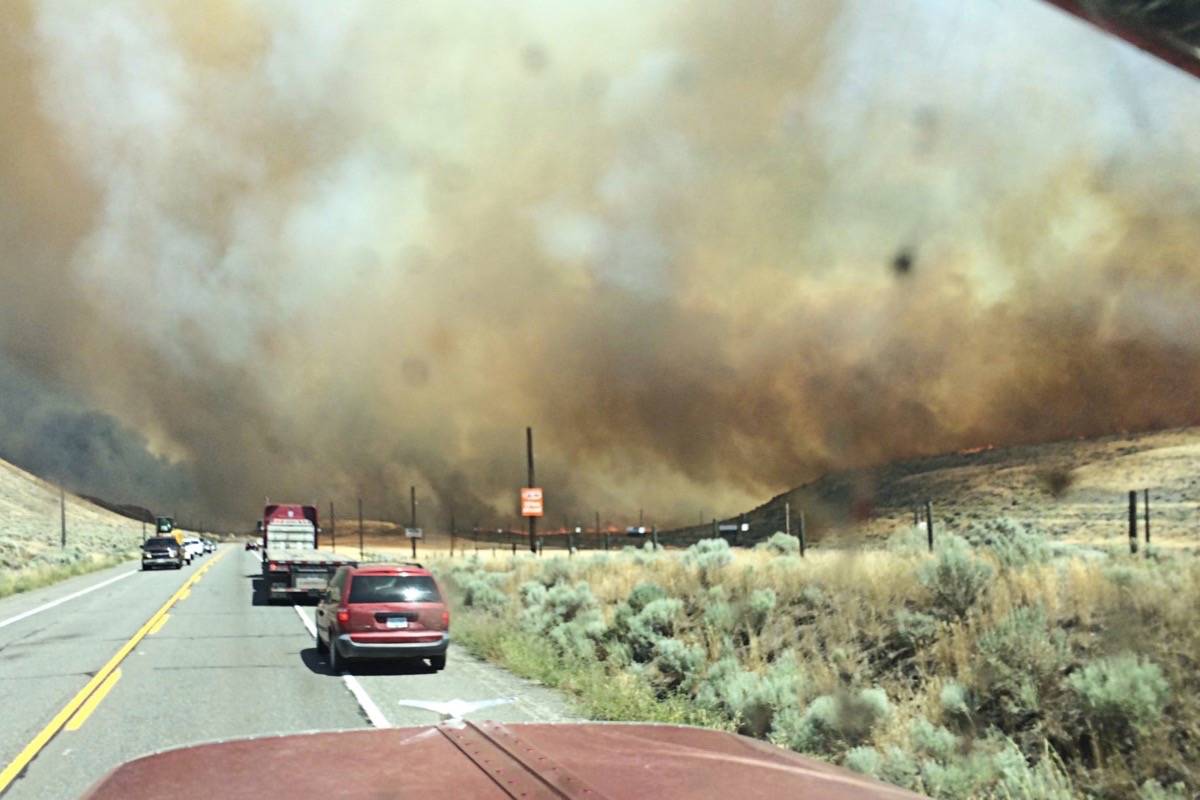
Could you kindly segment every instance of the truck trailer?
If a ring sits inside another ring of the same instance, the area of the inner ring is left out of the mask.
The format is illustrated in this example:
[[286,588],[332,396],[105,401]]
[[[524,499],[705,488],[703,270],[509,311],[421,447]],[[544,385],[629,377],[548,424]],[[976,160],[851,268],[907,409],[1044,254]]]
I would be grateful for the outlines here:
[[311,598],[320,597],[335,570],[344,565],[358,565],[355,559],[338,556],[331,551],[319,549],[320,530],[316,506],[289,504],[267,504],[264,509],[262,523],[262,577],[264,593],[268,600]]

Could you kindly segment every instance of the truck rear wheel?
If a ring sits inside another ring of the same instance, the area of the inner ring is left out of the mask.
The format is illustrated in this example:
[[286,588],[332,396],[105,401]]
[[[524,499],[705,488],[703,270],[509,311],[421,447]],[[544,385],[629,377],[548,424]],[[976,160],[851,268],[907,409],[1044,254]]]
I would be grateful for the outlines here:
[[315,635],[315,648],[318,654],[325,654],[328,650],[328,646],[320,639],[319,629],[317,629]]

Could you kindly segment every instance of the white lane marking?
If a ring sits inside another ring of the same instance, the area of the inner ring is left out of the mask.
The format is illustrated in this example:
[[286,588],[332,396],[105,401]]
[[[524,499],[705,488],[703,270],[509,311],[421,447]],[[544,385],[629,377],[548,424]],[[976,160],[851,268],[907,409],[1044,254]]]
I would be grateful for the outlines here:
[[[376,728],[392,728],[391,723],[387,720],[382,711],[369,695],[361,684],[353,675],[344,673],[341,677],[347,689],[351,692],[371,723]],[[308,618],[300,606],[294,605],[293,607],[311,637],[316,637],[316,631],[314,622]]]
[[77,598],[138,573],[139,569],[118,575],[95,585],[50,602],[9,618],[0,622],[0,628],[2,628]]

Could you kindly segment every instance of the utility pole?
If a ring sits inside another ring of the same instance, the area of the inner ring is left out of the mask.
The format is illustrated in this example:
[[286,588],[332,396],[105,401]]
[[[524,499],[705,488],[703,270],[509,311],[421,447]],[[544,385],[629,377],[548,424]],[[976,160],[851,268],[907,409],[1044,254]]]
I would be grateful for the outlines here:
[[330,518],[331,540],[331,550],[336,552],[336,522],[334,501],[330,500]]
[[65,512],[65,488],[60,485],[60,512],[61,534],[61,547],[65,550],[67,539],[67,534]]
[[[415,490],[415,486],[410,486],[410,504],[411,514],[410,519],[411,523],[410,527],[415,530],[417,526]],[[417,541],[415,537],[411,538],[412,556],[415,561],[417,555]]]
[[456,524],[454,511],[452,509],[450,517],[450,532],[451,536],[450,543],[450,554],[453,558],[456,539]]
[[790,506],[790,502],[785,502],[785,534],[791,536],[791,525]]
[[[527,449],[528,481],[527,485],[530,489],[535,487],[535,472],[532,427],[527,427],[526,431]],[[539,551],[536,539],[537,523],[535,515],[527,517],[528,525],[529,544],[531,552],[538,555]]]
[[358,523],[360,547],[360,562],[364,556],[364,534],[363,517],[362,498],[358,497]]

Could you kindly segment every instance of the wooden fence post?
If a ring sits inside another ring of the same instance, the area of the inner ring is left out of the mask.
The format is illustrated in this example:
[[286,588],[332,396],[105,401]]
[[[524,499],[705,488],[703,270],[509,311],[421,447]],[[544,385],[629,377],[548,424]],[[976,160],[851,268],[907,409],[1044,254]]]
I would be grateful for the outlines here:
[[1132,555],[1138,553],[1137,530],[1138,521],[1137,518],[1137,490],[1130,490],[1128,494],[1129,507],[1128,511],[1129,521],[1129,535],[1130,551]]
[[925,519],[927,530],[928,548],[931,553],[934,549],[934,531],[932,513],[932,506],[930,500],[926,500],[925,505]]
[[1144,538],[1147,556],[1149,555],[1150,537],[1151,537],[1150,526],[1150,509],[1148,488],[1143,490],[1144,529]]

